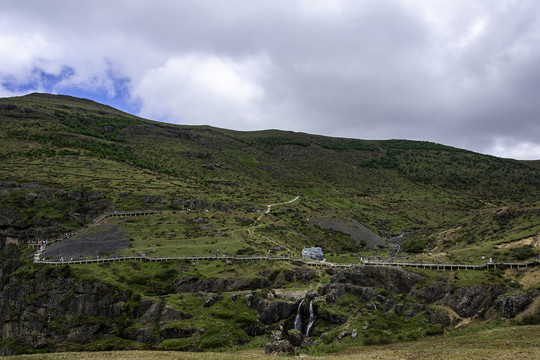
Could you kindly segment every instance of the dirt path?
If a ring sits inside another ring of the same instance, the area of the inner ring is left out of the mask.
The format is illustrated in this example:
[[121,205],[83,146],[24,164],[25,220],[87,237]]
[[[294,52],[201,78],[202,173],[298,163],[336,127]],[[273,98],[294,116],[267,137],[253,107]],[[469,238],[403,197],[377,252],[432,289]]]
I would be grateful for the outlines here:
[[288,204],[293,202],[299,199],[300,197],[301,196],[296,196],[295,198],[289,201],[280,203],[272,204],[271,204],[267,206],[267,210],[265,211],[261,215],[257,220],[260,220],[264,214],[268,214],[270,212],[272,207],[282,205]]

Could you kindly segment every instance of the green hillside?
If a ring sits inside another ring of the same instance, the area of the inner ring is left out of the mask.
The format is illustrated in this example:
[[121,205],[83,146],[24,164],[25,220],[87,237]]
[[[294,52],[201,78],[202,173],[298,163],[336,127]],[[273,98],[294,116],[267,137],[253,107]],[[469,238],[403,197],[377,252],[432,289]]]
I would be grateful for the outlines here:
[[[132,210],[146,208],[179,210],[184,201],[196,199],[208,209],[215,205],[235,209],[251,208],[261,210],[268,204],[285,201],[298,194],[303,196],[298,209],[290,214],[280,214],[286,224],[302,232],[314,231],[300,218],[325,214],[353,218],[382,236],[389,238],[406,232],[415,251],[434,246],[430,239],[439,233],[475,221],[480,233],[483,222],[490,227],[490,214],[506,208],[537,208],[540,197],[540,170],[517,161],[497,158],[433,143],[403,140],[373,141],[333,138],[273,130],[256,132],[238,132],[202,126],[183,126],[166,124],[138,118],[92,101],[63,96],[32,94],[23,97],[0,99],[1,180],[22,183],[34,182],[50,187],[87,195],[96,191],[98,199],[74,216],[78,200],[52,201],[38,191],[38,197],[20,207],[22,193],[15,191],[2,199],[12,210],[22,212],[27,223],[37,215],[52,219],[67,228],[75,228],[86,223],[98,213],[105,210]],[[507,239],[499,233],[492,236],[458,237],[470,242]]]
[[[491,258],[497,262],[534,260],[540,250],[540,170],[538,164],[494,157],[424,141],[394,140],[380,141],[337,138],[275,130],[242,132],[203,126],[173,125],[140,118],[92,101],[59,95],[34,94],[0,100],[0,225],[2,299],[22,298],[21,303],[0,310],[0,324],[20,323],[16,328],[3,324],[5,337],[0,344],[12,352],[156,348],[164,350],[204,350],[244,346],[262,348],[273,330],[291,327],[301,298],[317,299],[318,322],[314,333],[321,341],[312,353],[326,353],[344,348],[335,344],[341,332],[369,324],[360,344],[369,345],[418,339],[458,325],[479,317],[492,321],[501,307],[497,297],[520,290],[532,300],[539,289],[534,268],[512,272],[500,269],[441,272],[409,268],[413,275],[387,274],[382,266],[374,276],[387,279],[375,285],[356,283],[342,287],[338,270],[306,267],[300,262],[171,261],[160,263],[137,261],[56,266],[33,263],[35,249],[26,245],[59,238],[73,231],[83,231],[46,248],[40,258],[58,261],[135,256],[213,256],[282,255],[299,259],[303,247],[320,246],[328,263],[359,263],[365,259],[396,261],[422,261],[430,263],[481,264]],[[492,296],[470,314],[455,302],[469,291]],[[446,321],[433,320],[434,313],[453,308]],[[128,211],[154,211],[146,216],[113,216]],[[408,291],[387,284],[402,275]],[[432,285],[442,295],[433,301],[428,295]],[[96,308],[81,306],[82,298],[100,305]],[[43,329],[26,337],[25,326]],[[539,321],[535,314],[528,314],[523,323]],[[263,319],[278,312],[281,322]],[[40,296],[47,305],[41,309]]]

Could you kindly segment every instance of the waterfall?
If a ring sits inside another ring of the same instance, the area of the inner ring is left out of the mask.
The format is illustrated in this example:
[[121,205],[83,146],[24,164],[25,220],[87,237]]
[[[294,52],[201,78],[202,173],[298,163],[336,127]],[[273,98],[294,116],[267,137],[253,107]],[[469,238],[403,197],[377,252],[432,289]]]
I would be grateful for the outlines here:
[[311,300],[310,303],[309,308],[310,320],[307,326],[305,336],[309,336],[310,332],[311,329],[316,319],[316,317],[313,308],[313,300]]
[[302,331],[302,327],[301,308],[304,301],[304,299],[303,298],[299,305],[297,310],[297,314],[294,321],[294,329],[299,330],[301,333]]

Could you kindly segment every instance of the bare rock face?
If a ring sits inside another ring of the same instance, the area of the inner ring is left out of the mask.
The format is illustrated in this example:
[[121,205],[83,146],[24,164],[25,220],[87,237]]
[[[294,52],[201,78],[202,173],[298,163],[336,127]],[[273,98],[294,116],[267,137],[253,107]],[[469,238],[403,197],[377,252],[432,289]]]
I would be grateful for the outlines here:
[[497,306],[501,306],[501,316],[505,318],[512,318],[524,310],[530,304],[537,293],[533,291],[523,292],[515,295],[507,296],[502,295],[497,298],[495,305]]
[[373,232],[355,220],[350,218],[340,219],[329,217],[322,217],[320,218],[312,219],[311,222],[322,229],[329,229],[349,235],[359,244],[365,242],[367,247],[373,249],[377,248],[377,246],[382,245],[386,242],[386,240]]
[[507,288],[501,285],[475,285],[473,286],[460,288],[456,293],[455,297],[445,297],[442,301],[442,303],[450,307],[461,317],[471,317],[489,309],[493,306],[497,298],[506,292]]
[[[400,294],[407,294],[422,277],[419,275],[394,267],[362,266],[361,267],[349,268],[336,273],[326,285],[326,293],[336,284],[345,284],[349,285],[349,291],[356,292],[362,296],[371,297],[365,290],[357,287],[382,288]],[[347,287],[342,290],[347,291]]]
[[445,326],[449,326],[451,322],[451,320],[449,316],[446,312],[437,310],[433,310],[428,308],[426,308],[426,317],[430,325],[437,324],[439,324]]
[[297,308],[297,304],[291,302],[281,301],[270,301],[266,299],[256,298],[252,302],[252,307],[259,312],[259,321],[264,324],[268,325],[272,324],[289,317],[295,312]]
[[434,284],[429,285],[417,291],[413,294],[421,303],[426,304],[430,304],[442,299],[446,294],[454,292],[454,285],[447,281],[440,281]]

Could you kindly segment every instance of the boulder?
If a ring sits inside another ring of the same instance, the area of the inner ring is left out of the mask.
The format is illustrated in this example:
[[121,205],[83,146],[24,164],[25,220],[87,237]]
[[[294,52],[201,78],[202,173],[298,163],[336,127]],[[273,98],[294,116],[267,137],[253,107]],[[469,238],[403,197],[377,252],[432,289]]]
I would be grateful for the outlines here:
[[291,344],[288,340],[280,340],[278,341],[277,341],[265,344],[264,349],[265,353],[268,354],[292,353],[294,350],[293,346]]
[[288,339],[292,346],[300,346],[302,343],[304,338],[301,332],[297,330],[290,330],[288,333]]
[[501,316],[505,318],[512,318],[522,311],[532,302],[533,298],[533,292],[522,292],[514,295],[506,296],[502,295],[497,298],[495,305],[497,306],[501,306]]
[[256,298],[252,303],[252,307],[259,312],[259,319],[263,324],[268,325],[272,324],[289,317],[296,311],[297,305],[294,303],[282,301],[270,301],[266,299],[262,299]]

